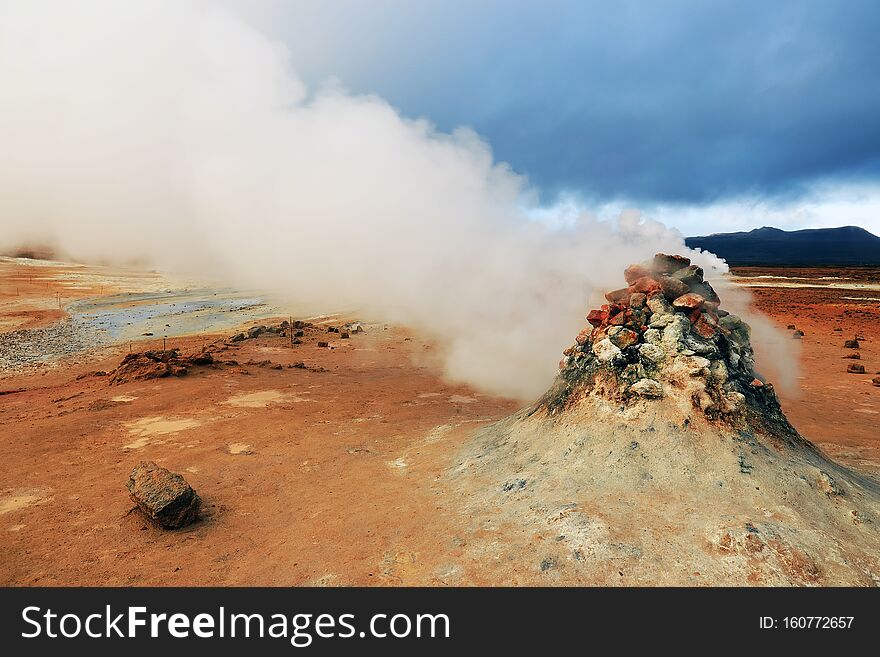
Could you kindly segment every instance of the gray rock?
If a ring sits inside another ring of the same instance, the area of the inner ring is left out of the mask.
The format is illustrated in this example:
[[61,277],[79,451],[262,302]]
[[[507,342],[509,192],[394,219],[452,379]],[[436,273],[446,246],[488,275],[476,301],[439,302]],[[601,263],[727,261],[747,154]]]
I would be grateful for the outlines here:
[[646,343],[639,346],[639,352],[642,359],[654,364],[659,364],[665,359],[665,353],[663,349],[655,344]]
[[654,294],[647,299],[648,308],[656,315],[670,315],[674,313],[674,309],[667,299],[661,294]]

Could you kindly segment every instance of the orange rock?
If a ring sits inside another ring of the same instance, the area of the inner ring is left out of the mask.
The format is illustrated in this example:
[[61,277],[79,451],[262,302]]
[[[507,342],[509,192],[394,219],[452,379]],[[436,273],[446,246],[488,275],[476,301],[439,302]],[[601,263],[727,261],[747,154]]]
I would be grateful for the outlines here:
[[629,303],[630,296],[631,294],[629,288],[623,288],[605,293],[605,297],[611,304],[620,303]]
[[632,283],[629,288],[632,293],[642,293],[648,295],[661,290],[661,286],[657,280],[650,276],[643,276]]
[[626,282],[631,285],[633,283],[637,280],[643,277],[651,277],[651,271],[645,267],[637,264],[632,264],[624,272],[624,277]]
[[691,311],[701,308],[705,301],[703,297],[697,294],[689,293],[676,298],[672,303],[673,307],[678,310]]

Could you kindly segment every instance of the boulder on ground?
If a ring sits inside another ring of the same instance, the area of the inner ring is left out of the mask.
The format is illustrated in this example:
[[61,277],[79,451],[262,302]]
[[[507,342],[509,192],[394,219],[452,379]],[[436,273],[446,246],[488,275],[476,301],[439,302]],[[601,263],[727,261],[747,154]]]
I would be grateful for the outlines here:
[[864,374],[865,370],[864,365],[855,363],[853,363],[848,365],[847,370],[848,373],[853,373]]
[[860,347],[859,341],[855,339],[851,339],[853,340],[846,340],[844,343],[844,348],[857,349],[861,348]]
[[200,497],[181,475],[172,472],[150,461],[142,461],[131,471],[127,487],[131,498],[143,514],[152,522],[166,529],[177,529],[190,524],[197,519],[201,505]]

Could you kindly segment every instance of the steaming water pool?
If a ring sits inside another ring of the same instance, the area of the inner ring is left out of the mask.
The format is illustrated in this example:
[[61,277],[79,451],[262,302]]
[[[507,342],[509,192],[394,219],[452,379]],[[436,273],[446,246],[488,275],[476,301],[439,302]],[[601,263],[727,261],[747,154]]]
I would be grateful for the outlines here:
[[60,358],[87,352],[94,348],[125,342],[231,330],[244,323],[279,315],[279,310],[257,295],[208,288],[127,293],[83,299],[69,303],[64,307],[70,317],[49,326],[0,333],[0,379],[25,367],[48,364]]
[[279,315],[279,310],[269,304],[261,297],[238,293],[228,290],[199,289],[193,290],[120,294],[72,302],[65,307],[75,328],[95,332],[104,343],[143,339],[145,332],[157,337],[169,337],[231,329],[247,321]]

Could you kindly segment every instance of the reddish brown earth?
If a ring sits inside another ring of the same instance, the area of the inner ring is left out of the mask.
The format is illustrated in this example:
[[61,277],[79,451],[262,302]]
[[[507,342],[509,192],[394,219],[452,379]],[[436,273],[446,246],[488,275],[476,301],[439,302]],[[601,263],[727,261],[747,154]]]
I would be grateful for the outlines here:
[[[880,300],[880,291],[824,288],[787,288],[757,287],[752,289],[756,309],[772,318],[781,330],[792,324],[805,333],[801,341],[800,386],[799,395],[778,390],[785,412],[796,428],[836,460],[876,476],[880,471],[880,387],[872,386],[872,379],[880,375]],[[787,269],[781,274],[788,277],[802,277],[816,284],[826,283],[829,277],[838,277],[860,284],[880,286],[880,268],[853,268],[839,269]],[[739,268],[734,272],[741,276],[780,275],[779,269]],[[859,361],[842,358],[855,350],[843,348],[844,341],[860,335]],[[859,363],[865,366],[865,374],[846,373],[849,363]]]
[[[0,420],[0,585],[194,585],[199,584],[350,585],[539,583],[503,564],[484,565],[467,550],[468,541],[485,538],[462,518],[462,501],[442,485],[442,478],[475,428],[502,418],[521,406],[517,401],[494,398],[445,382],[430,361],[431,345],[401,329],[368,324],[366,332],[344,340],[337,334],[308,332],[302,345],[291,347],[287,339],[269,334],[228,347],[222,357],[240,362],[270,360],[284,369],[253,365],[193,367],[186,376],[109,385],[109,377],[77,376],[96,370],[113,370],[129,349],[103,349],[87,364],[64,365],[38,373],[0,378]],[[756,306],[784,329],[790,323],[803,330],[800,397],[782,395],[783,407],[797,429],[836,459],[864,473],[880,473],[880,388],[870,384],[880,367],[879,303],[845,300],[844,296],[880,297],[879,293],[844,290],[761,288],[755,290]],[[183,474],[203,499],[204,519],[188,528],[170,533],[151,526],[134,510],[125,487],[131,468],[145,459]],[[223,336],[193,336],[168,342],[188,354]],[[9,280],[4,280],[0,322],[23,308],[11,298]],[[861,334],[861,361],[843,360],[843,340]],[[27,288],[26,299],[32,305],[51,303],[52,283],[46,291]],[[865,364],[866,375],[846,374],[850,362]],[[285,367],[302,360],[311,370]],[[332,349],[317,347],[317,341],[329,341]],[[876,270],[866,279],[880,281]]]

